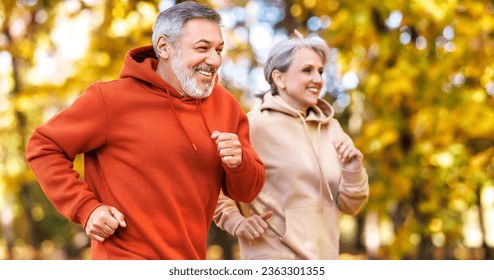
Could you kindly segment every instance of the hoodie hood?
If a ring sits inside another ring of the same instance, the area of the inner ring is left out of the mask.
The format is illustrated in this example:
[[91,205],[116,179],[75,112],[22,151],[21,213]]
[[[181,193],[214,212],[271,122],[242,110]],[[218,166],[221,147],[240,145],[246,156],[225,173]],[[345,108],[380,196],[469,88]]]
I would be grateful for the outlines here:
[[[132,49],[128,51],[125,57],[123,66],[119,74],[119,78],[133,78],[141,81],[149,85],[153,89],[161,92],[164,91],[168,93],[173,97],[182,98],[178,91],[156,73],[157,66],[159,61],[153,49],[152,45],[148,45]],[[216,75],[215,86],[218,84],[218,77]],[[184,97],[184,99],[194,99],[190,97]]]
[[[146,84],[150,92],[163,96],[166,96],[170,105],[171,112],[176,121],[194,150],[197,151],[197,148],[191,139],[190,135],[182,121],[177,115],[176,110],[176,106],[180,106],[180,102],[192,102],[197,104],[199,113],[204,125],[210,134],[212,133],[203,114],[201,107],[202,99],[196,99],[188,96],[182,97],[176,89],[158,75],[156,71],[159,61],[152,46],[148,44],[148,46],[139,47],[128,51],[125,57],[123,66],[119,75],[119,79],[132,78],[140,81]],[[218,76],[215,81],[215,89],[218,85]]]
[[334,110],[330,104],[326,101],[322,99],[318,100],[317,104],[308,108],[307,112],[298,110],[294,108],[284,101],[280,95],[275,95],[270,91],[264,95],[262,104],[260,104],[260,111],[267,110],[272,110],[276,111],[295,117],[304,117],[306,121],[311,122],[315,122],[325,124],[330,122],[334,115]]

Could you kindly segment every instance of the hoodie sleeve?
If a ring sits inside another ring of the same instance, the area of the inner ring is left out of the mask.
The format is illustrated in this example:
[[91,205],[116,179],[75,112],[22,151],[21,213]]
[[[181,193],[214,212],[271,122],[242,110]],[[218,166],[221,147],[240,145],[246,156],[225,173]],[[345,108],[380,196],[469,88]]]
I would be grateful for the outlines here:
[[[338,188],[339,193],[338,198],[338,204],[341,211],[346,214],[352,215],[356,215],[361,212],[367,203],[369,196],[369,192],[368,175],[365,168],[362,165],[359,170],[355,171],[347,170],[342,167],[341,170],[341,179]],[[349,135],[344,132],[339,123],[336,120],[334,127],[336,126],[338,138],[344,140],[349,141],[353,146],[353,142]]]
[[107,118],[105,105],[98,84],[93,84],[70,106],[53,117],[47,123],[36,128],[27,144],[26,151],[26,160],[33,171],[41,187],[50,201],[61,214],[72,222],[79,223],[84,226],[90,214],[97,206],[101,205],[96,196],[89,188],[86,182],[80,179],[80,175],[73,169],[73,162],[77,154],[84,153],[96,149],[105,143],[107,128]]
[[368,201],[369,193],[368,176],[364,167],[358,171],[349,171],[342,168],[342,176],[341,181],[339,187],[339,195],[338,202],[340,210],[343,212],[350,215],[356,215],[362,211]]
[[237,134],[242,145],[242,163],[238,168],[232,169],[225,167],[226,173],[226,188],[222,191],[229,197],[240,202],[248,203],[255,199],[255,198],[261,191],[265,181],[265,172],[263,164],[260,158],[251,145],[249,127],[249,123],[245,112],[239,110],[239,122],[237,132]]
[[236,202],[225,195],[222,191],[219,196],[217,207],[215,211],[214,218],[215,223],[220,229],[224,230],[233,236],[235,236],[235,233],[240,224],[245,218],[240,212],[239,208],[237,206]]

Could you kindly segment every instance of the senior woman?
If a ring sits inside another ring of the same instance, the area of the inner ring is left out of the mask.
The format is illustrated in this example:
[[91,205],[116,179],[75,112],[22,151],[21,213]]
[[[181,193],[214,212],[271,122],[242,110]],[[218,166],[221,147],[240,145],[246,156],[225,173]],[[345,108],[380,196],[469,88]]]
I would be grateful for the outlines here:
[[251,142],[264,163],[266,174],[266,182],[259,196],[250,204],[238,203],[221,194],[215,214],[216,225],[239,239],[241,259],[337,259],[339,255],[339,217],[341,212],[351,215],[355,215],[362,211],[368,200],[369,191],[368,176],[363,165],[363,155],[354,145],[352,140],[334,117],[334,110],[328,102],[320,98],[320,93],[323,87],[323,70],[328,57],[329,46],[320,38],[302,38],[299,32],[297,37],[285,39],[274,46],[269,55],[264,70],[265,78],[271,86],[270,90],[262,96],[259,105],[252,108],[248,114],[250,125]]

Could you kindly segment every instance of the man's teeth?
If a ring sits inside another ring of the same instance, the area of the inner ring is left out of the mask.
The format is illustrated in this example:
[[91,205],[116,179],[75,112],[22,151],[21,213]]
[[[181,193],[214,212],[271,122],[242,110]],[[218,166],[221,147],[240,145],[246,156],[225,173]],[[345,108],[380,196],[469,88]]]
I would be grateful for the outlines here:
[[202,70],[198,70],[199,73],[206,76],[211,76],[212,74],[212,72],[210,72]]
[[318,92],[318,89],[316,88],[308,88],[309,91],[316,93]]

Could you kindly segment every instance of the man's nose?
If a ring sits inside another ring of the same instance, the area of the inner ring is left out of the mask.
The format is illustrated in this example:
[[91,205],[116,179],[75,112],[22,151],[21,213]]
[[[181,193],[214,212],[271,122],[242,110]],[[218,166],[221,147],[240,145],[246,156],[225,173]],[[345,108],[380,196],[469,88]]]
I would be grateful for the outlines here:
[[221,66],[222,62],[222,57],[220,53],[219,53],[215,50],[210,50],[208,53],[208,55],[205,61],[207,64],[212,66],[216,68],[217,69]]

